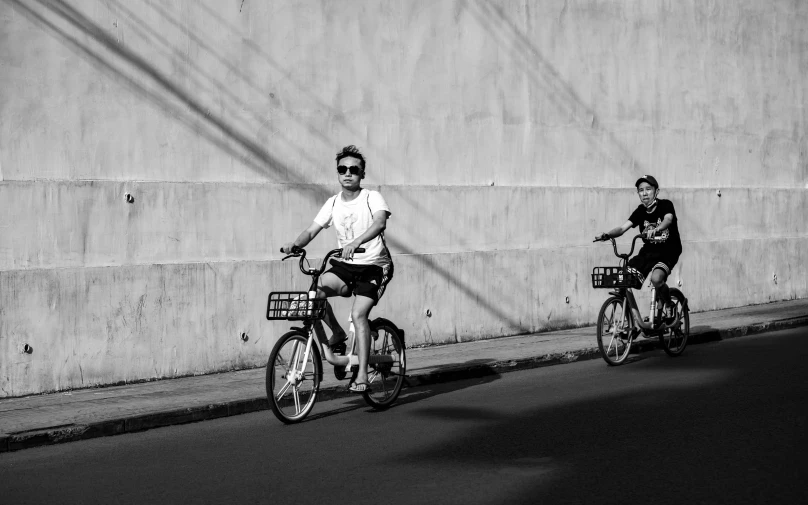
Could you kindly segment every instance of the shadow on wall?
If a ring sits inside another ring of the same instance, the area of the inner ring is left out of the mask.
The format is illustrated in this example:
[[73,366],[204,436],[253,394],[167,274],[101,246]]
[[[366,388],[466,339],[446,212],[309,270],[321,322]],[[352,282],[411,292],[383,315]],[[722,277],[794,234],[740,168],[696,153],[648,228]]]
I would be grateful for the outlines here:
[[[582,131],[589,130],[603,135],[603,142],[596,141],[596,137],[581,135],[593,151],[598,151],[604,160],[618,167],[624,167],[627,172],[627,180],[646,172],[635,157],[610,131],[603,128],[593,107],[582,101],[573,88],[535,46],[532,42],[505,13],[501,6],[481,0],[470,0],[465,3],[468,11],[499,45],[529,77],[533,89],[537,89],[544,96],[550,98],[547,103],[556,107],[558,111],[567,115],[571,123],[576,123]],[[561,13],[563,17],[567,7],[565,3]]]
[[[26,17],[51,34],[95,67],[139,96],[165,111],[182,124],[212,144],[270,181],[309,184],[303,177],[256,141],[255,125],[235,115],[215,114],[204,101],[191,95],[184,88],[222,97],[221,110],[251,111],[250,105],[215,78],[196,67],[188,67],[187,86],[182,86],[161,72],[145,57],[121,44],[106,30],[72,6],[60,1],[38,0],[31,2],[5,0]],[[500,7],[473,1],[465,4],[470,12],[490,34],[530,76],[532,84],[577,122],[604,134],[612,147],[604,155],[619,165],[637,172],[637,162],[615,138],[598,126],[594,111],[581,100],[542,55],[505,15]],[[391,247],[404,254],[411,254],[488,313],[514,327],[522,326],[519,317],[508,313],[484,298],[456,275],[442,267],[429,255],[416,255],[411,247],[388,236]],[[164,35],[152,28],[143,18],[119,1],[111,0],[105,5],[126,18],[139,38],[160,55],[186,61],[187,55],[177,50]],[[215,51],[213,47],[183,24],[162,6],[146,4],[193,41],[200,49],[213,58],[255,95],[264,98],[266,93],[241,70]],[[351,127],[340,113],[320,100],[297,81],[300,93],[324,109],[352,134],[360,138],[365,135]],[[290,74],[253,42],[245,41],[244,45],[287,79],[293,79]],[[284,120],[295,121],[317,140],[327,145],[331,143],[322,132],[288,113]],[[272,133],[305,159],[308,153],[280,133]],[[198,7],[217,22],[235,33],[236,29],[217,17],[203,2]],[[331,195],[321,185],[312,194],[321,202]],[[401,197],[416,212],[424,213],[414,198],[408,198],[402,192]],[[593,149],[605,149],[603,143],[590,138]],[[386,163],[394,167],[399,164],[385,156]],[[253,112],[251,119],[261,122]],[[321,162],[307,158],[313,165]]]
[[[263,149],[246,135],[212,114],[204,104],[196,100],[165,76],[159,72],[144,58],[119,43],[97,24],[72,7],[62,2],[41,0],[34,1],[58,18],[53,21],[49,16],[18,0],[6,0],[27,17],[63,42],[78,54],[115,80],[127,86],[131,91],[167,111],[184,125],[227,153],[243,161],[259,173],[271,179],[292,176],[282,162]],[[82,35],[86,35],[98,45],[86,42],[80,37],[59,26],[59,20],[65,21]]]

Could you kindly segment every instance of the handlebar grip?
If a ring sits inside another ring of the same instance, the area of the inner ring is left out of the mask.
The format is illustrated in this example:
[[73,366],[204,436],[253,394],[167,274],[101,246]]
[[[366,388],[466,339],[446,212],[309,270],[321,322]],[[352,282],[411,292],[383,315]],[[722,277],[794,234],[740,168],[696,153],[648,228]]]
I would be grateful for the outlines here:
[[[303,249],[297,246],[293,246],[291,253],[292,254],[294,255],[299,254],[303,252]],[[280,252],[283,253],[284,253],[283,248],[280,248]]]

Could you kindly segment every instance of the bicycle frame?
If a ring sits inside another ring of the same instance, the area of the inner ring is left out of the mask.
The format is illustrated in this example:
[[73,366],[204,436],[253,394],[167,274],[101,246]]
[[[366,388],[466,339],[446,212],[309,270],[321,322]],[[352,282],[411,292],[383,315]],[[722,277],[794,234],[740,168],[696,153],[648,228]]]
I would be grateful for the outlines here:
[[[623,299],[623,309],[620,323],[623,324],[627,308],[631,310],[634,320],[635,325],[645,332],[653,334],[661,333],[671,328],[678,326],[681,322],[681,314],[678,314],[675,320],[669,324],[656,325],[655,317],[656,313],[656,288],[651,285],[651,300],[649,321],[644,321],[637,302],[630,287],[620,288],[610,293]],[[626,254],[620,254],[617,249],[616,241],[610,237],[613,247],[615,255],[621,259],[620,267],[625,268],[634,250],[638,238],[642,238],[643,234],[639,234],[633,237],[630,251]]]
[[[319,341],[314,328],[316,321],[312,319],[305,320],[303,328],[299,328],[309,336],[307,343],[303,363],[307,362],[311,352],[311,347],[315,338],[321,345],[323,356],[330,365],[345,367],[358,366],[360,358],[355,354],[356,342],[356,334],[351,317],[349,315],[349,335],[351,335],[350,350],[345,356],[335,355],[327,344]],[[282,260],[295,256],[300,256],[299,267],[302,273],[312,276],[312,282],[309,289],[309,293],[316,293],[319,277],[324,273],[330,258],[341,255],[342,249],[334,249],[328,252],[324,258],[320,267],[311,269],[304,267],[303,263],[306,256],[305,250],[297,248]],[[389,355],[369,355],[367,365],[383,363],[393,363],[394,359]],[[357,248],[356,252],[364,252],[364,248]]]

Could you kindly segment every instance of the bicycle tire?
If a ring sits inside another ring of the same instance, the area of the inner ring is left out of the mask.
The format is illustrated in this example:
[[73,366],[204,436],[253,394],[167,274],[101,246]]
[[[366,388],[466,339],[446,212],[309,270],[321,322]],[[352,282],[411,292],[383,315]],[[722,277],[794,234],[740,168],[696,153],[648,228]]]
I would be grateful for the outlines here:
[[266,376],[266,390],[269,406],[275,416],[286,425],[302,421],[311,411],[314,406],[322,377],[322,363],[317,342],[313,342],[310,355],[301,372],[296,373],[293,381],[289,382],[289,372],[299,367],[309,336],[301,330],[292,330],[281,336],[272,349],[267,365]]
[[[597,341],[602,358],[611,366],[616,366],[624,364],[629,355],[632,341],[631,332],[635,328],[631,309],[626,312],[623,326],[619,328],[615,326],[615,314],[623,314],[624,298],[612,296],[605,301],[599,312],[597,322]],[[611,307],[611,314],[607,317],[609,311]]]
[[682,318],[681,325],[677,329],[671,328],[660,335],[660,342],[666,354],[672,357],[680,356],[684,351],[687,345],[690,330],[689,317],[689,309],[687,306],[686,299],[680,290],[671,287],[670,292],[671,299],[675,302],[677,317],[681,312]]
[[405,345],[401,331],[392,323],[385,319],[379,318],[371,322],[370,329],[377,334],[378,338],[369,340],[371,360],[374,355],[392,355],[393,361],[389,363],[368,364],[368,375],[369,389],[362,394],[367,404],[377,410],[383,410],[390,407],[399,395],[403,385],[406,371],[406,364]]

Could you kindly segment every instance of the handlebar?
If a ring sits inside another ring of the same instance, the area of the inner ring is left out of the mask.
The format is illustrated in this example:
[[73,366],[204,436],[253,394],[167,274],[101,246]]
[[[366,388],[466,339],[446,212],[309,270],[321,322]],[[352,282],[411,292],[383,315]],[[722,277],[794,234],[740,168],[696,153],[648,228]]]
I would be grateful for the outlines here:
[[[615,255],[620,258],[627,260],[630,258],[633,253],[636,244],[636,240],[644,237],[644,234],[638,234],[633,237],[630,251],[626,254],[622,254],[618,253],[615,239],[611,237],[608,237],[608,240],[610,240],[613,246]],[[594,242],[603,241],[605,242],[607,240],[605,238],[596,239]]]
[[[342,252],[341,248],[334,249],[328,252],[325,256],[320,267],[321,268],[308,269],[304,267],[303,263],[306,257],[306,250],[297,246],[293,246],[292,252],[283,258],[282,261],[292,257],[300,257],[299,263],[300,271],[307,275],[321,275],[325,270],[329,259],[333,257],[341,257]],[[367,250],[361,247],[354,250],[357,253],[363,253]]]

